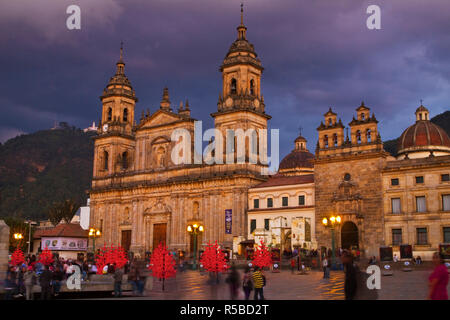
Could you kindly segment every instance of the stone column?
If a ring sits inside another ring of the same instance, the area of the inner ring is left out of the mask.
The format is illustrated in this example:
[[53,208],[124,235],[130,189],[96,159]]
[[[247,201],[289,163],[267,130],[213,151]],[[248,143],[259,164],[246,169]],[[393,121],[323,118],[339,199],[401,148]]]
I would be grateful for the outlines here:
[[6,273],[8,266],[9,243],[10,228],[6,224],[3,220],[0,220],[0,280],[2,280],[0,283],[0,292],[4,292],[3,283],[3,281],[6,277]]

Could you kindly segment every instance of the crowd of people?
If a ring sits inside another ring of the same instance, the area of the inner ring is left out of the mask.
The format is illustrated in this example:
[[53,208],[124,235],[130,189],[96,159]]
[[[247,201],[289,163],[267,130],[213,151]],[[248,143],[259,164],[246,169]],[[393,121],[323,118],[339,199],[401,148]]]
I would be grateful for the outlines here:
[[[5,292],[5,299],[22,298],[29,300],[34,300],[33,286],[39,285],[41,290],[40,297],[43,301],[59,295],[62,285],[78,268],[81,275],[81,281],[89,281],[89,275],[98,273],[97,267],[85,259],[64,259],[57,256],[50,265],[43,265],[35,255],[29,255],[21,265],[9,267],[4,284]],[[264,300],[264,288],[266,284],[266,278],[262,269],[256,266],[247,266],[242,277],[237,270],[236,266],[233,263],[225,278],[230,290],[230,299],[234,300],[238,297],[241,289],[244,300],[250,300],[252,291],[254,300]],[[132,286],[134,295],[143,295],[146,276],[142,274],[142,269],[133,260],[127,262],[123,268],[119,268],[114,264],[106,264],[100,273],[105,274],[110,274],[114,282],[114,294],[117,298],[122,296],[122,285],[124,274],[128,274],[128,280]],[[365,282],[360,275],[365,273],[359,270],[357,259],[352,251],[337,249],[335,261],[342,266],[345,274],[344,287],[345,299],[352,300],[356,298],[358,292],[361,288],[361,283]],[[448,300],[447,287],[449,279],[449,275],[442,255],[436,252],[433,256],[434,269],[429,278],[429,299]],[[331,252],[327,250],[320,252],[311,250],[292,252],[291,257],[291,268],[293,273],[298,260],[299,266],[304,267],[303,261],[308,257],[319,258],[324,272],[323,279],[330,278]],[[368,265],[377,264],[377,258],[373,256],[368,259]],[[178,257],[179,270],[184,270],[183,258]],[[417,257],[414,261],[418,264],[422,263],[421,258]],[[217,275],[217,284],[219,279]]]
[[[39,261],[39,256],[33,255],[27,255],[23,264],[16,266],[9,266],[4,282],[5,294],[5,299],[9,300],[15,298],[24,298],[27,300],[32,300],[36,297],[33,287],[36,285],[40,286],[40,299],[47,300],[56,297],[60,294],[61,286],[68,278],[78,270],[80,271],[81,282],[85,282],[89,281],[89,275],[98,273],[97,266],[85,258],[73,259],[65,259],[61,257],[54,257],[54,261],[50,265],[45,265]],[[141,272],[134,262],[128,261],[123,268],[117,268],[115,264],[106,264],[103,268],[101,274],[111,274],[115,282],[114,291],[116,296],[122,296],[121,284],[123,280],[123,275],[128,273],[128,280],[132,286],[135,295],[142,295],[144,288],[144,281],[145,277],[141,276]]]

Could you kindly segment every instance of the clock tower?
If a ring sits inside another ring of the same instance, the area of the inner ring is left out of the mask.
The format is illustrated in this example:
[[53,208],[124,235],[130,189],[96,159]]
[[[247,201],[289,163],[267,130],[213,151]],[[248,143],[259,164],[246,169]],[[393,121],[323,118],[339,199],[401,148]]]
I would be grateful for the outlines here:
[[138,100],[132,87],[130,82],[125,74],[125,63],[123,60],[123,46],[120,47],[120,57],[116,65],[116,71],[115,75],[111,77],[100,99],[102,103],[102,117],[98,129],[98,135],[95,139],[94,168],[94,177],[108,175],[129,170],[134,166],[132,160],[134,155],[135,139],[133,133],[135,104]]

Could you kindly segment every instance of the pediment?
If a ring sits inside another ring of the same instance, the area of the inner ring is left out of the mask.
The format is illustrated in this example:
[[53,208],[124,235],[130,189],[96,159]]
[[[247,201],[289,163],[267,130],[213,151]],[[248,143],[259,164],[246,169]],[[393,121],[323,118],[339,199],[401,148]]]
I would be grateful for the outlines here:
[[141,120],[141,123],[139,127],[140,129],[145,128],[157,127],[158,126],[165,125],[180,121],[183,118],[178,115],[170,112],[159,110],[153,114],[149,117],[144,119],[145,120]]

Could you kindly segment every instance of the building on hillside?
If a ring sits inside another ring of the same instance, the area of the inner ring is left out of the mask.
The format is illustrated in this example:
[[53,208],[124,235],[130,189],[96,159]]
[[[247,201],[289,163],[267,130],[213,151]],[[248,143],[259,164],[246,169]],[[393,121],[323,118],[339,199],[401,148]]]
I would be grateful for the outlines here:
[[34,232],[33,238],[34,242],[33,248],[36,253],[45,249],[48,248],[54,253],[58,253],[60,257],[67,259],[77,259],[80,254],[86,255],[88,244],[88,231],[81,228],[80,224],[74,223],[61,223],[54,227],[38,229]]
[[[193,252],[194,236],[187,231],[187,225],[195,223],[204,225],[204,232],[199,235],[198,243],[202,245],[216,241],[223,247],[230,248],[240,239],[246,236],[248,230],[246,217],[248,188],[265,181],[268,177],[261,173],[269,167],[260,163],[204,164],[176,164],[170,159],[175,144],[170,139],[175,129],[186,129],[193,137],[195,119],[191,117],[191,107],[187,101],[180,103],[178,110],[173,110],[168,89],[164,88],[160,108],[142,114],[139,120],[135,121],[135,105],[138,100],[129,80],[125,74],[125,65],[122,48],[115,75],[109,81],[101,96],[102,114],[95,143],[92,187],[90,192],[91,206],[90,227],[102,229],[102,235],[98,240],[99,244],[120,244],[126,249],[142,255],[164,241],[172,250],[183,250],[189,254]],[[241,10],[241,22],[237,29],[237,38],[232,44],[220,68],[222,81],[222,91],[219,96],[216,112],[212,113],[215,128],[224,134],[227,129],[267,129],[267,122],[271,117],[265,113],[265,106],[261,88],[262,65],[253,46],[248,40]],[[225,223],[225,210],[231,221]],[[246,158],[250,155],[246,149]]]
[[98,127],[95,125],[95,121],[94,121],[91,126],[84,129],[83,128],[83,132],[90,132],[90,131],[94,132],[98,131]]
[[[314,155],[310,153],[306,147],[306,139],[300,136],[295,141],[295,149],[280,161],[278,173],[272,176],[268,180],[249,189],[248,196],[249,205],[248,214],[248,240],[253,240],[257,245],[262,241],[267,245],[289,251],[295,248],[302,248],[315,249],[317,245],[315,238],[314,184]],[[241,254],[244,254],[241,247]]]
[[399,140],[397,160],[387,162],[382,171],[383,184],[384,232],[385,244],[393,246],[393,250],[399,256],[399,244],[412,244],[413,256],[428,260],[432,258],[432,253],[438,251],[440,244],[450,244],[450,140],[447,134],[443,129],[429,121],[429,112],[422,104],[416,111],[416,122],[404,131]]
[[70,222],[79,224],[83,230],[87,230],[89,229],[90,217],[90,200],[88,197],[86,206],[82,206],[79,208]]

